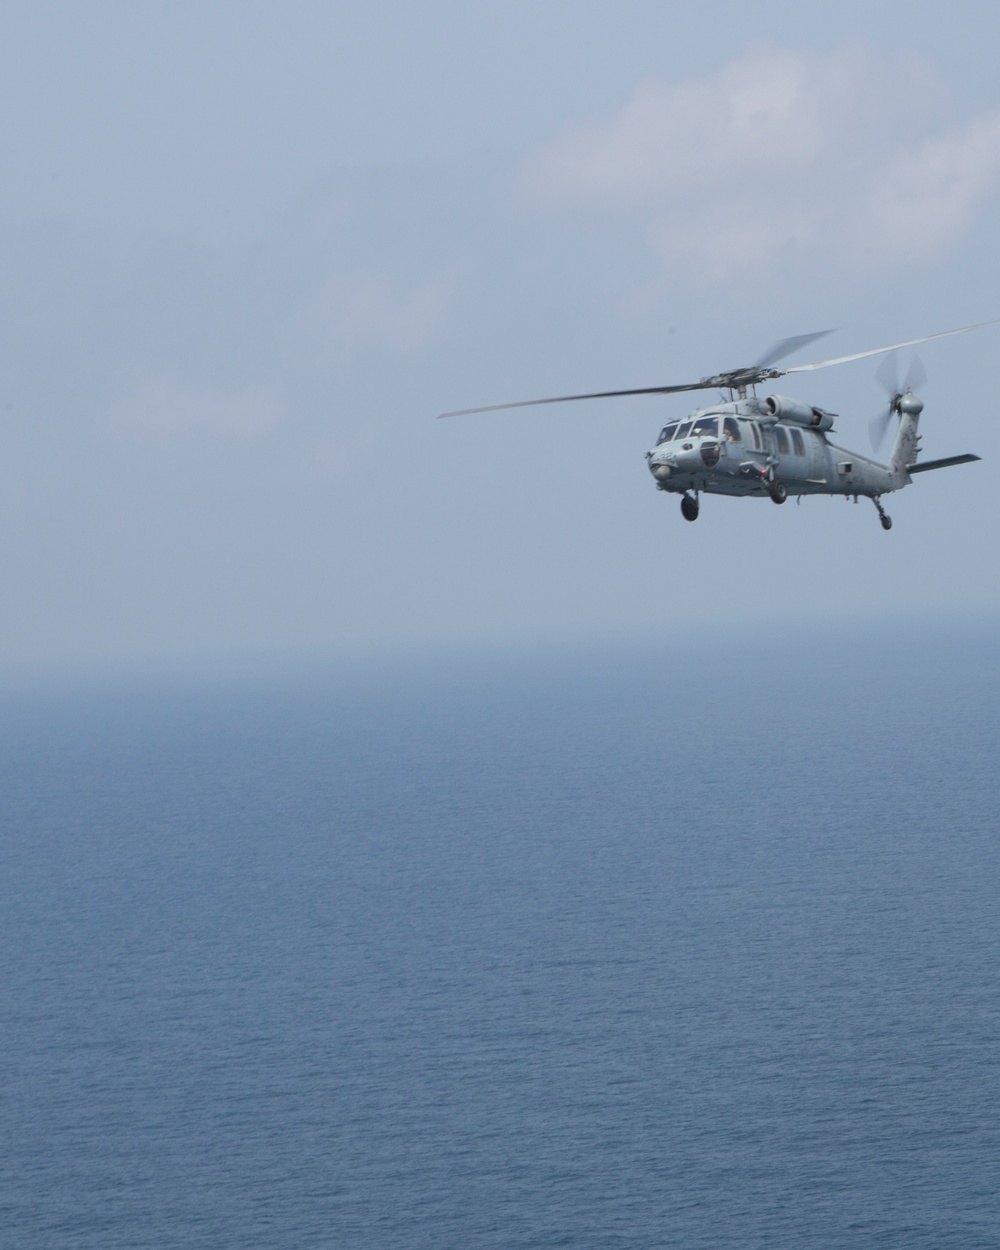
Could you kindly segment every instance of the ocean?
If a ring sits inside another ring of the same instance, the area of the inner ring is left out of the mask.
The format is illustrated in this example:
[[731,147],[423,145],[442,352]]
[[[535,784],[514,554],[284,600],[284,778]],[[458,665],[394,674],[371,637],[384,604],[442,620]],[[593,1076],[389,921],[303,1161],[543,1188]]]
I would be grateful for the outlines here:
[[860,1247],[972,1250],[1000,1245],[999,623],[902,621],[676,634],[640,641],[448,649],[233,672],[13,682],[0,689],[1,1243],[22,1250],[227,1247],[433,1248]]

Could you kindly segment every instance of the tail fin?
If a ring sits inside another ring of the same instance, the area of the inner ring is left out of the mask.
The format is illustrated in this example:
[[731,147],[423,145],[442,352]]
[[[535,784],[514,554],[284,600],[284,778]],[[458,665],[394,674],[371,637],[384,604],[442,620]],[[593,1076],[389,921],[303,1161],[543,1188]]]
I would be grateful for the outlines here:
[[941,459],[908,465],[908,470],[911,475],[923,472],[978,461],[982,458],[970,452]]
[[918,423],[924,405],[913,393],[907,392],[899,398],[898,405],[900,423],[889,461],[889,466],[894,475],[900,476],[900,486],[905,480],[910,466],[916,461],[919,448]]

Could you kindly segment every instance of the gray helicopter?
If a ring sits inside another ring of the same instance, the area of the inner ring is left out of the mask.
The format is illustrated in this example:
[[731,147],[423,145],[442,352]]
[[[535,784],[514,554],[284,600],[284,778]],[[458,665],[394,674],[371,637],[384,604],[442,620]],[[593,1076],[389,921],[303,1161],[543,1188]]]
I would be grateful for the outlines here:
[[[989,321],[817,362],[780,369],[773,367],[781,360],[831,331],[796,336],[779,342],[754,365],[706,377],[694,383],[552,397],[448,412],[442,418],[552,403],[705,390],[728,392],[728,398],[664,425],[653,449],[644,453],[658,490],[679,494],[682,516],[692,522],[699,516],[699,493],[768,498],[780,505],[791,495],[834,495],[871,498],[886,531],[893,523],[882,507],[881,497],[910,484],[914,474],[979,460],[979,456],[968,453],[917,464],[920,442],[917,425],[924,405],[914,392],[927,378],[916,356],[902,386],[898,381],[896,352],[902,348],[1000,323]],[[886,356],[876,375],[888,393],[888,407],[870,423],[873,448],[877,453],[894,415],[900,421],[887,465],[840,447],[829,440],[836,414],[775,393],[759,399],[755,390],[760,384],[792,373],[807,372],[880,354]]]

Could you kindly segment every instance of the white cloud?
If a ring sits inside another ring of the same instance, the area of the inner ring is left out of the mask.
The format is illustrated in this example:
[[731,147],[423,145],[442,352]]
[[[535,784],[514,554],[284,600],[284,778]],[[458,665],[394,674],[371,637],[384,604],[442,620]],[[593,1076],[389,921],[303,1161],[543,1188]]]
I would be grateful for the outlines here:
[[927,140],[911,150],[902,150],[880,175],[873,178],[859,213],[858,234],[884,249],[890,248],[899,255],[916,258],[933,253],[968,231],[1000,177],[1000,111],[982,116],[955,131]]
[[164,439],[206,435],[230,438],[247,438],[262,435],[277,427],[287,416],[285,404],[270,391],[260,388],[232,391],[191,386],[175,375],[164,375],[144,380],[117,404],[112,414],[113,426],[119,430]]
[[333,340],[350,345],[362,338],[380,339],[396,350],[407,351],[416,348],[428,339],[442,321],[445,309],[454,289],[454,283],[445,279],[435,279],[406,296],[396,295],[385,282],[370,278],[333,282],[322,296],[322,317]]
[[866,46],[853,44],[830,53],[801,53],[760,44],[703,79],[677,83],[654,80],[641,84],[627,103],[610,118],[575,127],[533,155],[519,173],[518,194],[533,206],[555,212],[587,210],[638,219],[672,276],[725,280],[784,264],[813,273],[848,274],[935,258],[969,230],[1000,177],[1000,111],[949,128],[942,127],[948,97],[932,66],[914,57],[883,62]]

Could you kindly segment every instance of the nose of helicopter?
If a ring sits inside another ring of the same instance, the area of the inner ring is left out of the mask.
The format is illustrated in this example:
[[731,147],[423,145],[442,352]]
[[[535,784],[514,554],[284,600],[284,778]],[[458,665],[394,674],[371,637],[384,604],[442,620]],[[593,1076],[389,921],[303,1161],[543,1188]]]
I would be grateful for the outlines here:
[[648,464],[652,476],[661,484],[672,477],[698,471],[708,462],[702,454],[701,440],[695,439],[669,445],[669,448],[657,448],[647,454]]

